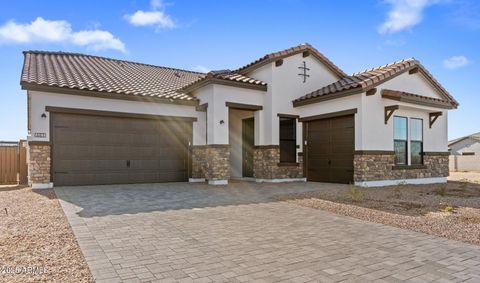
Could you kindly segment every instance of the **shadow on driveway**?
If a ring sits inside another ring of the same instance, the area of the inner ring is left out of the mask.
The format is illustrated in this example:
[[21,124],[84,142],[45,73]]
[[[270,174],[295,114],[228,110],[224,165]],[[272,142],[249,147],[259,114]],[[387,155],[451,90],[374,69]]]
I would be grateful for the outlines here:
[[171,183],[114,185],[70,187],[56,187],[55,191],[58,198],[82,208],[77,214],[81,217],[93,217],[97,216],[131,214],[160,211],[187,209],[224,206],[276,202],[283,195],[321,190],[328,187],[338,187],[338,189],[345,189],[347,185],[335,184],[301,182],[276,184],[268,183],[259,183],[239,181],[233,181],[227,186],[212,186],[202,183]]

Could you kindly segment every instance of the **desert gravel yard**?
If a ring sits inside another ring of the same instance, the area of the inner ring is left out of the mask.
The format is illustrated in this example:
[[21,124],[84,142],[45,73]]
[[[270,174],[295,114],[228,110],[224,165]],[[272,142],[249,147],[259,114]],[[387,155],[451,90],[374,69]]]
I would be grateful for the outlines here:
[[460,173],[452,172],[448,184],[416,185],[405,185],[365,189],[351,186],[347,189],[339,190],[335,188],[327,188],[319,191],[295,194],[280,198],[294,204],[328,211],[365,220],[448,238],[454,240],[480,245],[480,173]]
[[69,224],[52,189],[33,191],[29,188],[21,187],[0,187],[0,266],[2,270],[0,274],[0,282],[94,282],[89,269],[76,241]]

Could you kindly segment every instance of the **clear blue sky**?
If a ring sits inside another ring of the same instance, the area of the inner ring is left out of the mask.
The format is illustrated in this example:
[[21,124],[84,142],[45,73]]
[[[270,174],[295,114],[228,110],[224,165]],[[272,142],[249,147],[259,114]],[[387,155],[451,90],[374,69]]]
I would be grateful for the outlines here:
[[0,140],[16,140],[27,136],[26,92],[21,90],[19,83],[24,50],[57,50],[79,52],[186,69],[203,70],[234,68],[241,66],[260,56],[305,42],[312,44],[346,72],[351,73],[410,57],[418,58],[441,83],[460,103],[460,108],[449,113],[449,137],[453,138],[480,131],[478,88],[476,84],[480,78],[480,1],[471,0],[449,1],[442,0],[330,1],[274,0],[230,1],[186,1],[182,0],[144,1],[85,0],[81,1],[18,1],[3,1],[0,16]]

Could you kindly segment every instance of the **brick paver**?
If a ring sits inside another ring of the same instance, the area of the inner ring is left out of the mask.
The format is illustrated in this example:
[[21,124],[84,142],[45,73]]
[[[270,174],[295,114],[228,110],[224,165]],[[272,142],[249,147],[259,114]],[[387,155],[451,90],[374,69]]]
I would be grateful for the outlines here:
[[341,185],[314,183],[264,184],[238,182],[225,187],[211,187],[201,184],[178,183],[59,188],[55,190],[95,279],[99,282],[338,282],[397,282],[401,281],[420,282],[436,281],[441,282],[480,282],[480,247],[429,235],[360,220],[283,202],[274,201],[275,196],[296,191],[320,190],[326,186],[336,186],[340,189],[346,189]]

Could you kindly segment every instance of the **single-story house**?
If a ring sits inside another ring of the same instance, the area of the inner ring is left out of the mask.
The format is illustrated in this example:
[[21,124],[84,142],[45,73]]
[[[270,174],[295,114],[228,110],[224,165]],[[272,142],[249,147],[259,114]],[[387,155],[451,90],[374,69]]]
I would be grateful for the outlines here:
[[449,141],[448,145],[450,151],[452,155],[480,155],[480,132],[470,135],[466,136]]
[[432,183],[447,182],[448,164],[447,111],[458,107],[458,103],[416,59],[407,59],[349,75],[309,44],[302,45],[266,55],[236,70],[225,70],[202,73],[74,53],[34,51],[25,51],[21,83],[28,95],[28,167],[29,183],[35,188],[70,185],[188,181],[205,181],[211,184],[226,184],[229,179],[246,179],[260,182],[305,181],[352,183],[362,186],[380,186],[401,183]]

